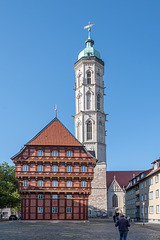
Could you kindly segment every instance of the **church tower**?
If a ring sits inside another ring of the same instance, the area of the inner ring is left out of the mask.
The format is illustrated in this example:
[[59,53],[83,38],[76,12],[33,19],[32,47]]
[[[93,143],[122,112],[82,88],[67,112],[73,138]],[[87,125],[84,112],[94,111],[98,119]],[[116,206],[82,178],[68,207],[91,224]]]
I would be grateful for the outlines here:
[[75,64],[75,75],[76,79],[75,88],[76,110],[75,119],[75,135],[78,140],[85,146],[87,150],[94,154],[98,161],[95,170],[94,175],[94,179],[92,183],[92,193],[89,198],[89,216],[99,216],[107,211],[107,201],[106,178],[106,159],[105,128],[106,115],[104,112],[104,83],[103,79],[104,71],[104,63],[101,57],[99,52],[93,48],[94,42],[91,38],[91,31],[90,26],[93,26],[88,24],[88,38],[85,42],[86,47],[78,56],[78,60]]

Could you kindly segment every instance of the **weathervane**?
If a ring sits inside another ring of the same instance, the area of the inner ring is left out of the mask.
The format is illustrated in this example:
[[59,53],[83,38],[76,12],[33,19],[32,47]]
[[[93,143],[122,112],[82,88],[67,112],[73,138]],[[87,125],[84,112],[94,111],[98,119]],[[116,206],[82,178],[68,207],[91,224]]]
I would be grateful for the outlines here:
[[55,113],[56,118],[57,116],[57,105],[54,105]]
[[90,28],[94,25],[96,24],[90,24],[90,21],[89,23],[88,21],[89,25],[85,26],[84,25],[84,29],[87,29],[87,27],[89,32],[92,30]]

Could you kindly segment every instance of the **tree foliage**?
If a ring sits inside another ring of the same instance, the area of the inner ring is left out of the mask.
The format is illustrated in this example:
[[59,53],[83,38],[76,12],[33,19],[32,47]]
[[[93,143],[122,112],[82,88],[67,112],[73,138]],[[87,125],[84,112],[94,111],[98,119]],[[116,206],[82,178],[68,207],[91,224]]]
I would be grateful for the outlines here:
[[15,167],[13,166],[9,166],[9,164],[5,162],[0,165],[0,208],[2,209],[6,207],[13,208],[19,206],[20,200],[20,196],[17,191],[18,187],[18,182],[15,177]]

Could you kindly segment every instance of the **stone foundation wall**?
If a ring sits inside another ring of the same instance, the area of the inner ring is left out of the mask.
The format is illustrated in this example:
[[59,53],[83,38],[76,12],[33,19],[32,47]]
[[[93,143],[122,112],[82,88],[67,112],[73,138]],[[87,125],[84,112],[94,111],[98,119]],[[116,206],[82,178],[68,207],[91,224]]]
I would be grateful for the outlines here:
[[90,197],[89,195],[88,210],[88,217],[98,217],[103,216],[104,212],[106,215],[107,211],[107,197],[106,178],[106,164],[104,163],[97,163],[96,167],[94,169],[94,179],[92,182],[91,186],[92,188]]

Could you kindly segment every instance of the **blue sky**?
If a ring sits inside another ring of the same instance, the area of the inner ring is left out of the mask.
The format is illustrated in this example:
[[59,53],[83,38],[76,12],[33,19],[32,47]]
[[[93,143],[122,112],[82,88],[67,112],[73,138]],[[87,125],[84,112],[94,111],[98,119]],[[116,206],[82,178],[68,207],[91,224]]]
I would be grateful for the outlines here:
[[22,145],[26,143],[55,117],[53,105],[58,104],[58,117],[69,130],[74,134],[74,121],[73,116],[75,112],[74,89],[75,78],[74,71],[74,64],[77,60],[78,54],[84,47],[84,43],[87,37],[87,31],[82,28],[90,22],[95,23],[91,35],[95,42],[95,48],[100,52],[105,64],[105,113],[109,113],[107,125],[107,156],[108,170],[137,170],[150,168],[150,163],[160,156],[160,106],[159,102],[160,78],[160,33],[159,29],[160,21],[160,0],[153,0],[120,0],[82,1],[34,0],[22,1],[0,0],[0,128],[0,146],[1,151],[0,162],[6,161],[12,164],[10,157],[19,151]]

